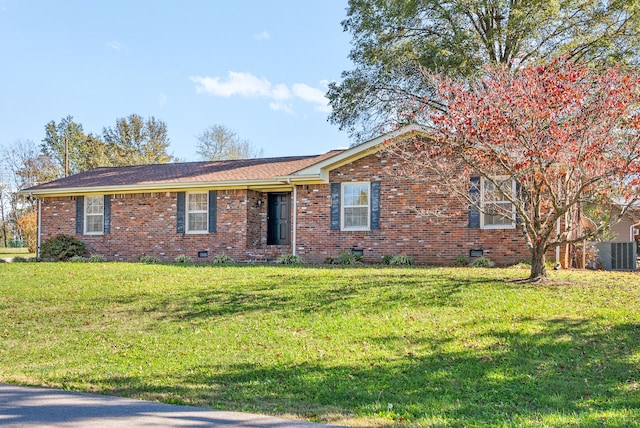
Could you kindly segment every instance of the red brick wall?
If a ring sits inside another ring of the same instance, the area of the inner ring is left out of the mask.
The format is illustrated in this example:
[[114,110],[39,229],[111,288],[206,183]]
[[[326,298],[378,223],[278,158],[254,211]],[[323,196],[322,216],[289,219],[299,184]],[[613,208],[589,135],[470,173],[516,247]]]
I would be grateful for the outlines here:
[[[384,159],[371,155],[330,172],[330,182],[366,181],[381,181],[380,202],[380,228],[368,231],[348,231],[330,230],[330,184],[302,186],[298,188],[297,254],[309,262],[322,262],[327,258],[336,258],[340,252],[354,248],[362,250],[366,262],[380,262],[384,255],[402,255],[413,256],[417,264],[453,264],[460,255],[469,256],[470,249],[484,249],[484,255],[499,264],[510,264],[530,258],[525,242],[517,230],[482,230],[468,227],[467,207],[433,192],[424,185],[391,179],[393,166]],[[425,215],[425,210],[432,210],[436,207],[446,210],[440,219]]]
[[[194,261],[206,262],[216,255],[225,254],[238,260],[249,261],[274,260],[278,254],[291,252],[290,248],[269,248],[261,243],[262,226],[266,227],[266,207],[264,203],[260,206],[256,203],[260,196],[257,192],[241,190],[225,190],[217,192],[217,233],[199,234],[184,234],[176,232],[177,193],[173,192],[169,193],[119,194],[111,196],[111,233],[97,236],[75,234],[75,212],[76,201],[74,197],[45,198],[42,204],[42,241],[61,233],[75,236],[85,243],[88,253],[103,255],[111,260],[135,260],[142,254],[151,255],[166,261],[173,261],[176,256],[183,254],[190,256]],[[199,260],[197,257],[200,250],[209,250],[209,258]]]

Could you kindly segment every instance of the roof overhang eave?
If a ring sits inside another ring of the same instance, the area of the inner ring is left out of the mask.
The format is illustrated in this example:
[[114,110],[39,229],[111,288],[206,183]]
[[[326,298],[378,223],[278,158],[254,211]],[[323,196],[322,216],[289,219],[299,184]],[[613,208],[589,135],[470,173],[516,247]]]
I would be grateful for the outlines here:
[[288,183],[299,185],[312,184],[322,184],[328,182],[328,176],[323,170],[319,173],[311,174],[304,174],[302,175],[298,174],[294,174],[286,176],[281,176],[277,177],[277,179],[285,181]]
[[328,172],[332,170],[353,162],[366,156],[374,154],[382,150],[386,141],[400,139],[414,135],[429,136],[427,129],[420,125],[412,124],[373,139],[343,151],[336,155],[298,171],[298,174],[292,174],[292,177],[297,175],[302,176],[308,176],[315,175],[328,180]]
[[290,188],[292,184],[285,179],[270,179],[268,180],[252,180],[204,182],[162,183],[153,184],[105,186],[73,187],[64,188],[23,190],[17,193],[23,196],[43,197],[52,196],[71,196],[96,193],[107,194],[140,193],[158,192],[185,191],[199,189],[222,190],[249,189],[259,190],[263,189]]

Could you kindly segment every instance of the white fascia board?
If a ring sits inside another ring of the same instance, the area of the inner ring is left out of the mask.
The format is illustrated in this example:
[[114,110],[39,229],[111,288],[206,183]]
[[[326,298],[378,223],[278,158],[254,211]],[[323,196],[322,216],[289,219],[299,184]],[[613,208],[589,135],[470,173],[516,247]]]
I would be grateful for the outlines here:
[[249,189],[290,189],[292,185],[285,180],[274,180],[255,180],[239,181],[217,182],[202,182],[168,183],[143,185],[117,186],[83,187],[51,189],[33,190],[34,191],[24,190],[18,193],[21,195],[26,196],[44,197],[49,196],[71,196],[95,193],[104,194],[139,193],[176,191],[183,191],[195,189],[226,190]]
[[326,182],[325,178],[322,173],[318,174],[298,174],[287,176],[279,176],[275,178],[288,182],[286,183],[299,184],[320,184]]
[[316,177],[323,182],[328,182],[329,176],[329,171],[357,160],[381,150],[385,141],[396,139],[404,135],[415,134],[429,135],[427,129],[421,125],[411,124],[358,145],[343,151],[338,154],[296,172],[286,177],[294,181],[300,181],[304,178],[309,177]]

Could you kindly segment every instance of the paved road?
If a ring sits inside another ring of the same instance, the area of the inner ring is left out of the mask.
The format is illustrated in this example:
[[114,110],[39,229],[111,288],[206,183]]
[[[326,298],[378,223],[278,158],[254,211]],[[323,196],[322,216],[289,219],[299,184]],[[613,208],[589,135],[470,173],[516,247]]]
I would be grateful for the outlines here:
[[198,427],[251,428],[255,427],[274,428],[325,428],[330,426],[326,425],[242,413],[212,410],[194,407],[178,406],[120,398],[47,389],[0,384],[0,426],[13,428],[40,427],[72,427],[113,428],[124,427],[128,428],[151,427]]

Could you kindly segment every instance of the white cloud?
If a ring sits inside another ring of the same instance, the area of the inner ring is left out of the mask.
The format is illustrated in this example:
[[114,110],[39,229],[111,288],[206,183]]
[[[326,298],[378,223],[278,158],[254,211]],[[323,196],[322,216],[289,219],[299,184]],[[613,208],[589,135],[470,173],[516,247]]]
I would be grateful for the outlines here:
[[160,92],[157,99],[160,107],[164,107],[167,103],[168,102],[168,98],[165,93]]
[[290,101],[294,99],[315,105],[315,110],[321,112],[329,112],[330,108],[325,95],[328,81],[320,81],[320,87],[313,87],[304,83],[295,83],[291,87],[281,83],[273,85],[268,79],[257,77],[250,73],[229,71],[226,80],[216,77],[193,76],[188,78],[196,84],[196,92],[205,93],[215,96],[222,97],[241,96],[249,98],[266,98],[273,101],[268,106],[275,111],[282,111],[290,114],[294,113],[293,105]]
[[262,32],[255,35],[254,38],[257,40],[266,40],[270,39],[271,36],[270,35],[267,31],[262,31]]
[[122,48],[122,46],[118,41],[114,40],[106,43],[107,45],[108,46],[115,50],[119,52]]
[[228,74],[228,81],[223,81],[218,77],[189,77],[193,82],[198,83],[197,92],[202,92],[217,96],[228,97],[238,95],[249,97],[271,97],[271,84],[266,78],[259,78],[249,73],[235,72],[230,71]]
[[302,83],[298,83],[293,85],[293,91],[294,95],[301,99],[305,101],[316,105],[316,110],[323,112],[327,112],[330,111],[328,100],[325,96],[326,91],[316,88],[310,86]]
[[272,92],[273,99],[282,100],[290,99],[292,96],[291,92],[287,86],[283,84],[277,84],[274,88]]
[[269,103],[269,108],[274,111],[282,111],[288,114],[293,114],[295,113],[291,105],[292,104],[288,104],[280,102],[273,102]]

